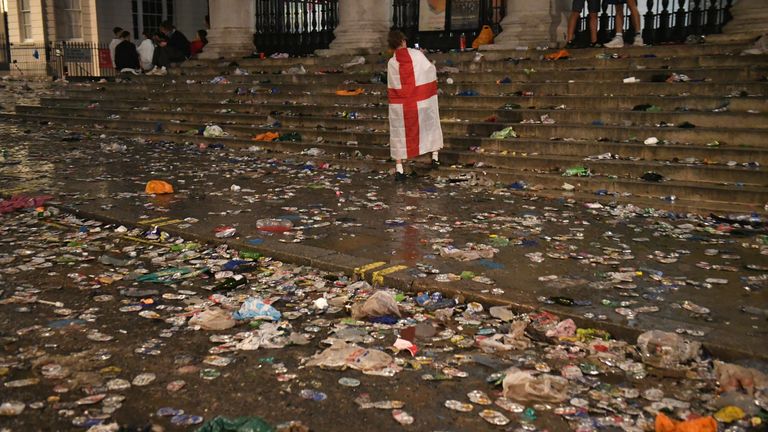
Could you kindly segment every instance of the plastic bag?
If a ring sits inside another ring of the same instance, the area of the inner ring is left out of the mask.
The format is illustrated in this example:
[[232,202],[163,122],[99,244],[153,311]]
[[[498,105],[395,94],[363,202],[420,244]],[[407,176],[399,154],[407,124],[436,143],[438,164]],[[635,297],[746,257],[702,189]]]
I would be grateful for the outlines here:
[[370,317],[378,317],[392,315],[399,317],[402,315],[401,314],[396,301],[393,295],[387,291],[376,291],[373,295],[372,295],[362,304],[356,304],[352,306],[351,315],[353,319],[360,320]]
[[279,328],[278,324],[274,323],[265,323],[255,332],[241,341],[235,347],[240,350],[256,350],[260,348],[274,349],[275,348],[284,348],[289,342],[289,340]]
[[698,357],[701,347],[701,343],[694,341],[689,341],[674,333],[653,330],[643,333],[638,337],[637,344],[641,352],[643,362],[652,366],[666,368],[674,368],[678,367],[682,364]]
[[531,371],[524,371],[513,367],[508,370],[503,381],[503,396],[507,398],[519,401],[535,401],[550,402],[554,403],[561,402],[568,398],[567,389],[569,385],[567,379],[558,376],[543,374],[537,376]]
[[717,423],[713,417],[702,417],[691,420],[679,422],[671,419],[662,413],[658,413],[655,422],[655,432],[717,432]]
[[231,419],[219,416],[212,419],[196,430],[196,432],[275,432],[274,428],[259,417],[242,417]]
[[173,187],[168,183],[164,181],[160,180],[150,180],[146,185],[145,189],[145,193],[150,194],[165,194],[174,193]]
[[343,369],[350,368],[361,371],[365,374],[391,376],[400,370],[391,356],[384,352],[379,350],[365,348],[336,339],[332,339],[332,346],[314,356],[307,362],[307,366],[315,366],[334,369]]
[[275,321],[279,321],[281,318],[281,313],[273,307],[264,303],[262,299],[257,297],[248,297],[241,306],[239,310],[233,314],[233,318],[237,320],[254,319],[263,319]]
[[494,35],[492,30],[490,26],[484,25],[481,30],[477,37],[476,37],[472,43],[472,48],[477,49],[482,45],[492,44],[494,40]]
[[561,338],[566,338],[573,337],[576,333],[577,327],[575,323],[572,319],[568,319],[561,321],[553,328],[546,330],[546,337]]
[[190,319],[189,324],[191,326],[199,326],[205,330],[225,330],[234,327],[236,323],[228,311],[220,308],[212,308],[203,311],[197,314]]
[[224,132],[222,128],[216,125],[210,125],[205,128],[203,135],[205,137],[214,137],[212,138],[220,137],[224,135]]
[[488,353],[499,351],[524,350],[530,347],[531,341],[524,333],[527,323],[524,321],[516,321],[511,323],[511,328],[508,334],[498,334],[488,337],[477,337],[477,343],[480,349]]
[[720,384],[720,392],[726,392],[744,390],[750,395],[754,394],[755,390],[759,390],[768,389],[768,375],[754,369],[715,360],[714,365],[715,373]]

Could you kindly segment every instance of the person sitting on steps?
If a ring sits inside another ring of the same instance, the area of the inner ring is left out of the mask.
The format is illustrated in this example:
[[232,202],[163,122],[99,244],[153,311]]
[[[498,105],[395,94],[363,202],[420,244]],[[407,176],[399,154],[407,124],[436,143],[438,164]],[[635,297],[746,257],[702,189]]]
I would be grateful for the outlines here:
[[190,55],[190,44],[187,38],[168,21],[164,21],[160,27],[160,31],[157,36],[157,45],[154,51],[153,58],[154,69],[147,74],[149,75],[166,75],[169,67],[174,63],[183,63]]
[[122,73],[132,73],[138,76],[141,72],[141,68],[139,56],[135,45],[131,40],[131,34],[127,31],[123,31],[120,36],[121,36],[122,42],[117,45],[115,49],[115,63],[116,69]]

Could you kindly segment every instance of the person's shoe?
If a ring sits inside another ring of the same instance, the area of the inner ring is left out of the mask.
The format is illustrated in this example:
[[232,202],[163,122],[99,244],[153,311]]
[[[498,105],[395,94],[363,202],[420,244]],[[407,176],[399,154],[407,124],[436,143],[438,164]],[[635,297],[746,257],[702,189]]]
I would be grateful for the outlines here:
[[604,47],[603,44],[602,44],[598,42],[592,42],[589,44],[589,48],[602,48]]
[[404,173],[396,172],[394,178],[395,182],[403,182],[407,180],[407,176]]
[[576,48],[576,44],[574,40],[570,40],[569,42],[568,40],[565,46],[567,48],[573,49]]
[[604,45],[607,48],[621,48],[624,46],[623,35],[616,35],[613,39]]
[[151,70],[146,73],[146,75],[156,76],[158,74],[159,68],[156,66],[151,69]]
[[160,68],[157,73],[158,76],[163,76],[167,75],[168,72],[165,66],[164,66]]
[[433,160],[435,159],[431,160],[430,169],[435,170],[440,168],[441,164],[438,160]]
[[641,34],[637,34],[634,39],[633,46],[639,47],[644,46],[644,42],[643,38]]

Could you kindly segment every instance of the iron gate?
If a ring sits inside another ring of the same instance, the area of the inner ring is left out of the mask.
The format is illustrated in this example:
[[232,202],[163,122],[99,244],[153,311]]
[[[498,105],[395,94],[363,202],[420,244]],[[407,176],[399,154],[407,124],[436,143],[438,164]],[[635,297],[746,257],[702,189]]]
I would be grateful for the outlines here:
[[312,54],[315,50],[327,48],[334,37],[333,31],[338,24],[338,0],[256,0],[256,26],[254,40],[257,50],[268,55],[273,53],[280,52],[296,55]]
[[[506,13],[506,0],[445,0],[444,9],[445,18],[441,29],[434,31],[419,31],[421,0],[393,0],[393,28],[402,31],[407,37],[411,43],[419,43],[421,48],[445,51],[458,48],[461,35],[465,37],[467,46],[471,46],[472,40],[478,35],[482,25],[490,25],[495,35],[501,31],[500,24]],[[472,7],[467,19],[456,19],[460,17],[453,15],[455,11],[461,10],[463,6]]]
[[[734,0],[645,0],[646,12],[641,18],[642,28],[642,34],[645,44],[679,43],[685,41],[688,36],[713,34],[720,33],[724,25],[733,18],[730,11]],[[602,11],[599,16],[598,23],[598,40],[603,43],[608,42],[616,33],[615,7],[603,4]],[[582,14],[576,36],[576,43],[586,46],[589,42],[588,19],[586,9]],[[627,8],[625,12],[625,20],[623,28],[629,30],[624,32],[625,42],[632,42],[637,29],[632,28]],[[642,0],[638,0],[638,5],[642,4]]]

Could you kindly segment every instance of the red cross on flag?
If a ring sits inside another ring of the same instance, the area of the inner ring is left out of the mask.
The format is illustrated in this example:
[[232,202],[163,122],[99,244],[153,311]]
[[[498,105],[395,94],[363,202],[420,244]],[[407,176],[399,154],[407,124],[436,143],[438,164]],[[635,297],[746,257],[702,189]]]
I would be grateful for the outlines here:
[[443,146],[443,139],[438,108],[436,68],[418,49],[398,48],[388,64],[388,85],[391,157],[397,159],[413,158],[426,153],[440,150]]

